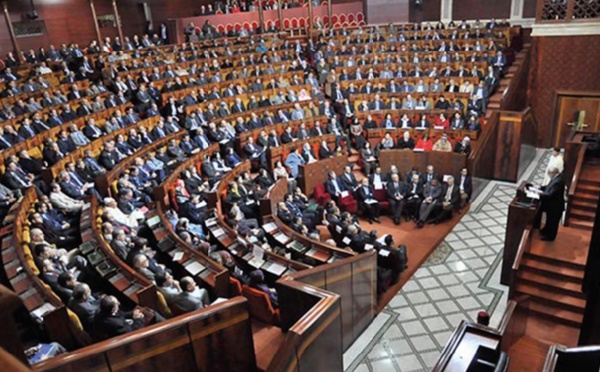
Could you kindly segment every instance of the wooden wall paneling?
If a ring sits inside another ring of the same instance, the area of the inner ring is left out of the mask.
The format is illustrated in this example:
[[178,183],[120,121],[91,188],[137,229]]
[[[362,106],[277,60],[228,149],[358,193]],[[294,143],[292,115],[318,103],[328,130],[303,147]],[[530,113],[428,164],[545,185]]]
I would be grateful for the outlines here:
[[328,177],[328,172],[333,171],[337,174],[341,174],[344,168],[348,163],[348,159],[346,155],[341,157],[336,157],[330,158],[313,163],[299,166],[298,185],[306,195],[311,196],[314,190],[314,187],[318,184],[324,184]]
[[354,339],[357,339],[368,326],[375,317],[377,310],[377,267],[376,263],[377,257],[377,253],[372,251],[361,254],[361,256],[367,255],[371,255],[372,259],[368,260],[364,259],[353,262],[352,267],[352,277],[353,307],[352,309],[354,321]]
[[414,1],[409,1],[409,22],[419,22],[430,21],[434,24],[441,19],[441,0],[424,0],[422,4],[421,8],[417,8]]
[[498,127],[498,133],[495,146],[496,154],[494,168],[494,179],[516,182],[517,180],[520,152],[520,143],[521,117],[520,113],[514,112],[505,112],[501,112]]
[[537,5],[537,0],[522,0],[524,1],[523,10],[523,18],[534,18],[536,17]]
[[[318,298],[304,290],[299,290],[295,287],[290,286],[286,284],[281,284],[282,280],[280,280],[275,283],[275,287],[277,291],[280,303],[281,327],[285,333],[318,302]],[[310,291],[310,286],[301,284]]]
[[[122,347],[112,349],[107,351],[106,355],[112,370],[158,370],[168,365],[170,369],[177,371],[192,371],[194,364],[193,354],[186,325],[182,324],[177,327],[169,328],[163,331],[127,344]],[[169,349],[168,353],[158,351]]]
[[487,0],[483,1],[479,0],[453,0],[452,18],[455,20],[459,20],[466,19],[470,20],[475,19],[486,19],[497,18],[495,19],[509,18],[510,16],[511,0]]
[[409,0],[364,0],[364,6],[366,18],[366,22],[369,24],[388,23],[397,23],[408,22],[409,18]]
[[315,320],[318,324],[300,335],[299,342],[297,349],[297,357],[299,361],[299,371],[343,371],[343,366],[341,328],[341,311],[339,298],[335,298],[335,302],[324,311]]
[[557,91],[555,99],[554,122],[552,133],[554,139],[553,146],[563,147],[573,128],[567,124],[577,122],[578,118],[577,111],[585,111],[585,117],[584,122],[587,126],[583,130],[596,132],[600,130],[600,92],[594,93]]
[[[189,323],[189,331],[192,336],[192,341],[196,370],[201,371],[253,371],[257,368],[253,344],[252,332],[247,303],[245,302],[241,306],[227,310],[214,319],[206,318]],[[205,331],[210,329],[214,329],[213,334]],[[222,355],[227,355],[226,359]]]
[[[353,279],[353,271],[351,265],[345,265],[330,268],[326,272],[326,283],[323,289],[340,295],[342,338],[343,350],[347,350],[356,338],[354,334],[355,320],[353,309],[354,302],[357,300],[354,296]],[[306,282],[304,277],[301,282]]]
[[537,145],[541,147],[551,147],[554,143],[552,136],[547,134],[553,133],[555,95],[559,91],[586,91],[591,92],[598,91],[600,84],[600,70],[597,62],[600,58],[600,35],[585,35],[583,36],[546,37],[532,37],[532,44],[532,67],[530,75],[530,101],[539,126]]

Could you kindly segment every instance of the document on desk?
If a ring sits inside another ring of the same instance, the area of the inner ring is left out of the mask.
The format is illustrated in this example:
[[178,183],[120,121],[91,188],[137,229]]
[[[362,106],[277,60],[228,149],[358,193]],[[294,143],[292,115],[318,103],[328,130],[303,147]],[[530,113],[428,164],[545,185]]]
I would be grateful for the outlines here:
[[534,190],[536,189],[525,190],[526,197],[531,199],[538,200],[540,199],[540,195],[536,192],[535,191],[531,191],[529,190]]
[[378,203],[378,201],[374,199],[369,199],[365,200],[365,203],[370,205],[373,204]]
[[184,255],[184,253],[180,251],[176,252],[175,252],[173,256],[173,261],[179,262],[183,257]]
[[185,266],[186,270],[193,276],[194,276],[203,271],[207,268],[206,267],[196,261],[194,261],[186,265]]
[[270,222],[264,225],[263,226],[263,230],[265,230],[265,232],[269,233],[269,234],[277,228],[276,224],[272,222]]
[[280,276],[287,268],[287,267],[278,263],[274,262],[270,262],[270,266],[265,270],[275,275]]

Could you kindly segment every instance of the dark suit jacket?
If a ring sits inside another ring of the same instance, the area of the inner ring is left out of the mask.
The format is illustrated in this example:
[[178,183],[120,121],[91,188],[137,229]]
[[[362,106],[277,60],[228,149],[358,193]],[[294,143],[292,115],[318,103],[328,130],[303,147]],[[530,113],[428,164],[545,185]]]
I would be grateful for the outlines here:
[[353,173],[349,173],[350,178],[346,173],[339,177],[339,178],[344,185],[344,187],[348,190],[354,190],[355,187],[359,185]]
[[[333,196],[335,196],[335,187],[332,180],[330,179],[329,178],[326,182],[326,188],[327,192]],[[340,191],[344,191],[347,189],[346,188],[340,178],[337,178],[336,180]]]
[[42,161],[38,159],[32,158],[20,158],[19,161],[19,165],[28,173],[37,174],[41,174],[41,172],[44,166]]
[[142,328],[144,324],[142,319],[133,319],[133,321],[130,325],[126,320],[125,314],[121,311],[118,311],[115,315],[107,316],[100,313],[95,316],[95,328],[101,331],[102,334],[109,338],[124,334]]
[[541,206],[542,210],[549,212],[562,212],[564,209],[564,196],[565,184],[563,180],[562,175],[559,174],[550,180],[547,186],[542,187],[543,192],[540,196],[541,202]]

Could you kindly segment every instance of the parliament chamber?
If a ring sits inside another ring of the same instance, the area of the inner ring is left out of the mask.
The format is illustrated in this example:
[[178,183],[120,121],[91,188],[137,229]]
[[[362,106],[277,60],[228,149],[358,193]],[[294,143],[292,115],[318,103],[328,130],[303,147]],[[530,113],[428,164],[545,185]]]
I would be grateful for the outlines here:
[[0,275],[0,370],[5,371],[549,371],[598,371],[600,367],[600,48],[600,5],[592,0],[324,0],[13,0],[2,1],[4,20],[0,26],[0,236],[2,256]]

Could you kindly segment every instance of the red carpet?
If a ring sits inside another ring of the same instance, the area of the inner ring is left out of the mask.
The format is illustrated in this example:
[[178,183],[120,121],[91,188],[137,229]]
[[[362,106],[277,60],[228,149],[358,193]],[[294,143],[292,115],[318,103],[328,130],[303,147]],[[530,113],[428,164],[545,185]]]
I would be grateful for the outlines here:
[[394,237],[394,241],[395,245],[404,244],[407,246],[408,258],[408,267],[401,275],[399,282],[392,286],[385,293],[380,296],[378,303],[378,311],[380,312],[390,301],[408,280],[417,270],[438,245],[443,241],[446,236],[469,210],[468,206],[462,209],[460,215],[456,213],[452,219],[443,223],[436,225],[426,225],[421,229],[417,229],[415,223],[411,221],[406,222],[404,218],[399,226],[394,225],[390,217],[385,215],[380,217],[381,223],[370,224],[361,218],[360,222],[361,226],[365,231],[377,230],[379,235],[390,234]]

